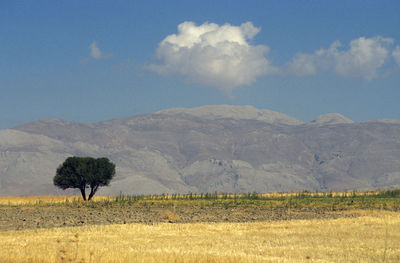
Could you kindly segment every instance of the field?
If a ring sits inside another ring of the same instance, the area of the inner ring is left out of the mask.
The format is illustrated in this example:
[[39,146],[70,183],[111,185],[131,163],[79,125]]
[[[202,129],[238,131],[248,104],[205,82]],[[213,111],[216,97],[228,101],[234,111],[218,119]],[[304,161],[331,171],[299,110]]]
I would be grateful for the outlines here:
[[383,192],[355,193],[332,193],[316,194],[306,193],[261,195],[257,194],[237,195],[134,196],[98,197],[92,202],[83,202],[71,197],[31,197],[27,198],[7,197],[0,198],[0,262],[400,262],[400,195],[398,191]]

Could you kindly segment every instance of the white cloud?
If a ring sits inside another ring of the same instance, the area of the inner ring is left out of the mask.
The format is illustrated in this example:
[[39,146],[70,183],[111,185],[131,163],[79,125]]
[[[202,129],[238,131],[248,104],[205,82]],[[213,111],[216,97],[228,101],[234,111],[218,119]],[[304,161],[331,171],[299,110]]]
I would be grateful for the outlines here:
[[392,55],[398,65],[400,66],[400,46],[396,46],[396,48],[392,53]]
[[339,50],[342,46],[340,42],[336,41],[327,49],[321,49],[312,54],[298,54],[288,65],[288,71],[293,74],[298,75],[314,75],[319,69],[328,70],[332,70],[337,74],[341,76],[354,77],[360,77],[368,80],[378,76],[378,71],[386,62],[390,56],[389,46],[393,43],[393,39],[380,37],[368,38],[361,37],[357,39],[352,40],[348,50]]
[[301,54],[297,54],[291,62],[289,63],[288,68],[289,72],[293,74],[298,76],[315,75],[317,71],[316,59],[315,55]]
[[97,42],[95,41],[89,46],[90,52],[90,56],[95,59],[100,59],[102,57],[102,53],[99,48],[98,49]]
[[393,40],[386,38],[379,37],[371,38],[367,38],[361,37],[361,38],[350,41],[350,49],[347,51],[338,52],[336,55],[335,70],[337,74],[345,76],[358,76],[367,79],[371,79],[377,77],[377,70],[382,67],[389,57],[389,51],[386,45],[393,43]]
[[179,75],[190,81],[216,87],[226,94],[231,94],[232,90],[239,86],[252,84],[257,77],[275,72],[277,70],[271,64],[265,56],[269,51],[269,47],[262,45],[255,46],[248,43],[261,29],[254,27],[251,22],[244,23],[240,26],[234,26],[227,24],[221,26],[213,23],[207,23],[197,26],[192,22],[185,22],[178,25],[178,33],[167,36],[159,45],[156,51],[156,58],[160,64],[154,64],[149,66],[150,69],[160,74],[171,75]]
[[100,59],[109,58],[113,55],[109,54],[103,54],[103,53],[100,49],[97,44],[97,41],[93,41],[89,47],[90,51],[90,56],[95,59]]

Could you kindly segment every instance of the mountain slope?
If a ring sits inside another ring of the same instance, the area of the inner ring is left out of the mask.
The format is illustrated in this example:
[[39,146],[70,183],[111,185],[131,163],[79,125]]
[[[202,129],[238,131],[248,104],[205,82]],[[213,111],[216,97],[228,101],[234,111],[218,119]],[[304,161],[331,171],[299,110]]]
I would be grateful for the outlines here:
[[318,116],[315,120],[311,121],[312,124],[326,125],[327,124],[339,124],[354,123],[353,121],[347,118],[340,114],[336,113],[328,113],[330,114],[326,114]]
[[106,156],[116,163],[117,174],[110,187],[102,188],[101,194],[117,194],[121,192],[129,194],[186,192],[254,192],[309,190],[313,191],[367,189],[400,187],[400,125],[395,122],[375,122],[355,123],[340,115],[328,115],[312,123],[304,124],[286,115],[245,106],[225,106],[207,106],[194,109],[174,109],[148,114],[95,123],[79,123],[56,120],[42,120],[6,130],[0,130],[0,195],[56,194],[62,192],[51,185],[56,168],[67,156]]
[[212,105],[208,106],[204,106],[197,108],[190,109],[182,108],[177,108],[169,109],[157,112],[155,113],[174,116],[178,115],[187,115],[199,117],[205,119],[217,120],[218,119],[231,119],[254,120],[261,121],[269,123],[278,124],[295,125],[302,124],[302,122],[294,118],[284,114],[268,110],[259,110],[251,106],[242,106],[220,105],[217,106]]

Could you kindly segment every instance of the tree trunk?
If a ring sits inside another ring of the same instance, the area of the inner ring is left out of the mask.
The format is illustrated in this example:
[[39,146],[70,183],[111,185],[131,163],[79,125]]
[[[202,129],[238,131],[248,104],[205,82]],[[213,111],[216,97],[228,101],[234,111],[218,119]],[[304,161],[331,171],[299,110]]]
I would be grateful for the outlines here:
[[100,185],[96,185],[96,186],[91,187],[91,191],[89,195],[88,200],[91,200],[94,195],[96,192],[99,186]]
[[85,188],[80,188],[80,190],[84,201],[85,200],[86,202],[86,197]]

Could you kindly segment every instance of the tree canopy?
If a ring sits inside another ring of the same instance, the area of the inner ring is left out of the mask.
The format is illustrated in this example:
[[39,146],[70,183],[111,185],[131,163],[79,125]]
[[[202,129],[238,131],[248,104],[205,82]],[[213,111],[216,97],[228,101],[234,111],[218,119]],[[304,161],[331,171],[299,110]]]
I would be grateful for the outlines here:
[[87,200],[90,200],[94,195],[100,186],[108,186],[115,173],[115,165],[106,158],[105,157],[96,159],[91,157],[70,157],[65,160],[63,164],[59,166],[53,179],[54,185],[64,190],[70,188],[76,188],[80,189],[83,199],[86,200],[86,188],[90,188],[90,193]]

